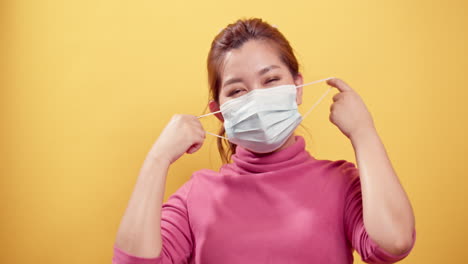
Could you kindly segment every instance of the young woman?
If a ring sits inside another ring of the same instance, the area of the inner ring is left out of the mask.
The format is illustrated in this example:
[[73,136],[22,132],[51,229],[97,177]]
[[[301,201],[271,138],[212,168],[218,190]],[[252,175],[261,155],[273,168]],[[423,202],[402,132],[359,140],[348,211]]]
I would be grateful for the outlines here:
[[353,248],[369,263],[393,263],[408,255],[415,243],[415,228],[414,217],[410,202],[393,168],[375,128],[371,115],[359,95],[341,79],[329,78],[326,83],[340,91],[333,98],[330,110],[330,120],[350,140],[355,152],[358,166],[344,160],[333,161],[316,159],[306,151],[304,139],[293,132],[302,119],[296,108],[301,103],[303,79],[299,71],[298,63],[288,42],[278,30],[260,19],[245,19],[229,25],[214,38],[208,57],[208,77],[212,99],[209,103],[210,110],[223,124],[219,134],[218,147],[225,163],[218,172],[209,170],[199,170],[163,204],[165,181],[169,166],[185,153],[194,153],[202,146],[206,134],[197,116],[175,115],[162,132],[147,156],[117,234],[113,260],[114,264],[183,263],[218,264],[227,263],[353,263]]

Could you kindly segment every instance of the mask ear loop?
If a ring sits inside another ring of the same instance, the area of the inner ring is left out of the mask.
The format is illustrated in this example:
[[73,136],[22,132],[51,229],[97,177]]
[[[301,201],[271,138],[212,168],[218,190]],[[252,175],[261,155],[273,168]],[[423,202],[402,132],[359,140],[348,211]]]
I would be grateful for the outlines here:
[[212,115],[222,112],[221,111],[220,109],[219,111],[213,112],[206,114],[198,116],[197,117],[197,118],[201,118]]
[[[219,113],[221,113],[221,110],[214,112],[198,116],[197,117],[198,119],[212,115]],[[219,138],[228,140],[228,138],[212,133],[211,132],[205,131],[206,134],[212,135]]]
[[[327,95],[331,90],[334,87],[329,87],[329,88],[316,102],[303,116],[303,119],[305,119],[312,111]],[[327,78],[319,80],[304,84],[296,86],[296,88],[313,84],[329,80],[334,78],[336,77],[331,77]]]
[[334,87],[330,87],[321,97],[303,116],[303,119],[305,119],[319,103],[323,100],[332,89]]

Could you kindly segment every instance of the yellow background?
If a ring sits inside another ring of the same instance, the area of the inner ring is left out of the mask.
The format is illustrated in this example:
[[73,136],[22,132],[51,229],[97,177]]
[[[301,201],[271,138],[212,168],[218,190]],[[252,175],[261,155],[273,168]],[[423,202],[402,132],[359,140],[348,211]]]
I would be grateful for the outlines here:
[[[341,77],[360,94],[370,110],[395,168],[410,197],[415,210],[418,236],[414,251],[401,263],[465,263],[468,256],[467,165],[467,43],[468,22],[466,1],[270,1],[150,1],[92,0],[70,1],[57,0],[41,1],[3,0],[0,5],[1,41],[1,147],[1,184],[0,263],[110,263],[116,232],[143,160],[162,129],[174,113],[202,114],[207,101],[206,58],[211,41],[221,28],[241,17],[260,17],[280,28],[296,50],[306,82],[331,76]],[[304,123],[311,135],[307,138],[308,148],[317,158],[355,160],[351,144],[327,118],[332,93]],[[167,182],[166,199],[196,170],[204,168],[218,169],[220,163],[213,138],[208,137],[203,149],[196,154],[184,156],[171,167]],[[304,104],[311,104],[326,86],[305,86]]]

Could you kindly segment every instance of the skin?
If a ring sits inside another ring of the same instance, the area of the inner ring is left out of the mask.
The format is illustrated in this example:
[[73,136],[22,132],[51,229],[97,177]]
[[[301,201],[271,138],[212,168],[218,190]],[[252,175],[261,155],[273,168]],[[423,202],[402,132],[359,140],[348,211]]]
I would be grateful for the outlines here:
[[[414,223],[414,214],[408,198],[394,170],[381,140],[375,128],[372,117],[360,96],[342,80],[335,78],[327,81],[329,85],[335,87],[340,92],[333,97],[333,102],[330,107],[330,121],[350,140],[355,152],[361,183],[364,225],[370,237],[382,248],[393,254],[400,254],[407,251],[411,246]],[[200,149],[205,139],[205,132],[198,118],[192,115],[174,115],[151,148],[143,164],[134,189],[119,228],[115,244],[119,248],[135,256],[150,258],[159,256],[162,248],[161,227],[161,214],[166,176],[170,165],[185,153],[193,153]],[[304,82],[300,73],[295,79],[277,56],[275,49],[267,43],[259,41],[249,41],[239,48],[230,52],[226,58],[222,78],[222,86],[218,102],[210,101],[209,106],[212,112],[218,111],[221,104],[255,89],[263,89],[284,84],[300,85]],[[295,143],[293,134],[276,152]],[[257,72],[271,65],[279,66],[261,75]],[[298,88],[297,103],[302,103],[302,88]],[[240,78],[241,81],[225,85],[230,78]],[[222,115],[215,115],[222,121]]]

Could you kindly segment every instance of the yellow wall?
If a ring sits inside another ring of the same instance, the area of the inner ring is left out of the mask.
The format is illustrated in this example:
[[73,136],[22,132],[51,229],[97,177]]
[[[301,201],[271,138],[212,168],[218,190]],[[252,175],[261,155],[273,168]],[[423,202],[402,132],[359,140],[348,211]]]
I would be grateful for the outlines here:
[[[174,113],[201,114],[207,101],[206,69],[205,62],[211,40],[221,28],[241,17],[261,17],[278,26],[298,52],[306,82],[335,75],[344,79],[362,96],[373,114],[377,127],[400,177],[412,201],[416,214],[418,237],[415,249],[403,263],[463,263],[467,257],[467,148],[467,45],[467,1],[373,1],[254,1],[240,0],[223,3],[219,1],[148,1],[93,0],[71,1],[56,0],[42,1],[6,0],[0,3],[1,43],[1,146],[1,185],[0,263],[110,263],[115,234],[144,157],[166,123]],[[307,139],[310,152],[318,158],[355,160],[351,144],[328,119],[328,110],[331,100],[331,93],[304,123],[313,136]],[[196,170],[203,168],[217,169],[219,165],[214,139],[209,137],[203,149],[194,155],[183,157],[171,167],[167,182],[166,199]],[[305,103],[310,105],[325,87],[321,89],[306,88]],[[205,119],[206,126],[213,126],[212,120]]]

